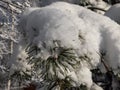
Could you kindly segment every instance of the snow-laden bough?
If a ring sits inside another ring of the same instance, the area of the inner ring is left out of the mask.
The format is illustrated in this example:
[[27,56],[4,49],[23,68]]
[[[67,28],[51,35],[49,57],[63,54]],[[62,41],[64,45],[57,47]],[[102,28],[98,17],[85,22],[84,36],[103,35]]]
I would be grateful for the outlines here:
[[[118,24],[106,17],[95,13],[82,7],[76,5],[70,4],[63,2],[57,2],[45,7],[34,9],[36,8],[30,8],[29,11],[27,9],[23,14],[19,24],[20,31],[24,34],[26,42],[27,43],[31,43],[36,46],[40,48],[42,50],[42,54],[39,54],[45,59],[49,57],[50,55],[50,48],[54,47],[54,45],[53,41],[60,41],[60,43],[61,47],[72,48],[74,51],[77,57],[82,57],[86,55],[89,59],[88,60],[90,61],[83,60],[81,66],[75,70],[69,73],[69,75],[73,73],[75,73],[72,78],[77,82],[79,82],[75,85],[79,85],[82,83],[86,84],[89,89],[90,89],[93,83],[92,80],[90,69],[97,67],[97,66],[101,61],[100,62],[101,57],[100,56],[101,52],[105,52],[105,56],[104,57],[107,63],[114,70],[118,72],[120,64],[120,39],[119,41],[120,35],[120,27]],[[76,77],[78,78],[76,81]],[[85,67],[85,72],[84,70]]]

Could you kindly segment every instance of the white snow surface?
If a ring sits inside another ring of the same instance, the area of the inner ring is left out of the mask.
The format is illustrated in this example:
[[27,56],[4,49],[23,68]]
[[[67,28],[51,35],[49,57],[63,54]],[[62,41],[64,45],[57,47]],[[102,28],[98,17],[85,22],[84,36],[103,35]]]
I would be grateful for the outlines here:
[[105,16],[107,16],[118,23],[119,25],[120,23],[120,4],[119,3],[114,5],[105,13]]
[[[41,0],[41,6],[45,6],[58,1],[62,1],[66,2],[71,3],[79,4],[80,0]],[[87,1],[88,0],[86,0],[86,1]]]
[[[91,87],[92,86],[91,73],[89,69],[96,67],[99,62],[100,64],[100,51],[102,51],[106,52],[106,54],[105,59],[108,63],[115,71],[119,70],[118,68],[120,65],[120,27],[118,24],[106,17],[95,13],[82,7],[76,5],[70,4],[63,2],[57,2],[48,6],[38,9],[31,8],[23,14],[19,24],[20,30],[20,31],[24,33],[27,43],[33,42],[31,43],[35,45],[36,45],[43,50],[43,51],[42,55],[46,57],[45,58],[49,57],[49,51],[50,47],[54,47],[53,41],[55,40],[59,40],[60,41],[62,46],[65,47],[69,48],[73,48],[78,56],[82,56],[86,54],[91,60],[90,59],[91,66],[84,64],[84,69],[80,68],[80,72],[76,73],[80,82],[84,82],[87,86],[87,87]],[[44,48],[43,43],[43,42],[46,43],[47,47],[48,48]]]
[[94,83],[93,82],[92,88],[91,86],[90,90],[103,90],[103,89]]
[[78,81],[85,85],[89,88],[91,88],[91,87],[93,83],[92,79],[92,75],[90,71],[86,66],[82,66],[79,70],[76,71],[76,74],[78,78]]

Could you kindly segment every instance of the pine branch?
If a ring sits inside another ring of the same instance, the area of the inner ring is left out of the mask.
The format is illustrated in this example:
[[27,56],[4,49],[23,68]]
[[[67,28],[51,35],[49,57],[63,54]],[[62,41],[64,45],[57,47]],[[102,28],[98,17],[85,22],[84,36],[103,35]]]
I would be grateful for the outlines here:
[[[60,42],[58,44],[57,40],[55,41],[53,41],[53,47],[49,47],[49,51],[48,49],[48,48],[45,42],[44,41],[42,45],[44,45],[43,47],[48,50],[50,55],[47,59],[42,58],[42,56],[40,56],[41,51],[37,53],[33,53],[38,49],[39,50],[42,48],[39,48],[30,44],[27,47],[26,52],[28,53],[29,57],[27,58],[29,63],[33,65],[33,70],[37,72],[41,72],[37,75],[40,75],[43,80],[43,81],[47,81],[47,83],[52,82],[56,82],[52,85],[54,86],[48,85],[49,89],[47,90],[49,90],[57,86],[61,86],[60,87],[61,90],[65,90],[64,88],[70,87],[73,85],[69,82],[75,82],[70,80],[72,79],[66,80],[66,78],[69,70],[70,71],[74,71],[76,65],[78,65],[79,59],[76,55],[74,51],[75,50],[71,48],[61,47]],[[34,49],[35,48],[37,49]],[[65,85],[67,86],[64,86]]]

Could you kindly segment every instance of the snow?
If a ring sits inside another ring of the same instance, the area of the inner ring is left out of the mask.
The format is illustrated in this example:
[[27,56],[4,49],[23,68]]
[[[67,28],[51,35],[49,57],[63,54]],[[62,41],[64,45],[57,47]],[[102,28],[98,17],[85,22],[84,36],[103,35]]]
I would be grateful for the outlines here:
[[41,6],[45,6],[58,1],[62,1],[70,3],[74,3],[79,4],[80,1],[78,0],[41,0]]
[[[90,54],[86,51],[89,49],[90,49],[91,53],[93,49],[99,52],[99,43],[100,43],[99,39],[100,37],[99,32],[95,31],[95,29],[91,30],[91,32],[88,32],[88,30],[85,25],[84,27],[85,22],[81,19],[80,20],[77,14],[77,9],[74,9],[76,8],[80,9],[76,5],[75,8],[73,8],[73,7],[66,3],[62,5],[62,6],[56,3],[51,6],[46,7],[39,10],[40,11],[35,10],[31,15],[27,16],[28,21],[27,22],[26,32],[28,32],[26,36],[27,36],[28,42],[33,41],[33,43],[38,44],[38,47],[42,47],[41,45],[43,41],[50,47],[51,46],[53,46],[51,42],[49,41],[56,40],[60,40],[62,44],[61,45],[65,47],[71,47],[77,50],[78,53],[85,53]],[[87,41],[82,40],[82,43],[79,39],[79,33],[83,34],[83,36]],[[89,43],[89,40],[87,40],[89,34],[91,34],[91,37],[94,43],[86,44]],[[35,32],[34,34],[33,28],[30,27],[35,27],[36,29],[36,35],[39,31],[39,35],[37,35],[34,38]],[[37,18],[37,20],[33,21],[33,19],[28,19],[30,18],[34,18],[38,16],[39,17],[40,15],[40,18]],[[95,57],[97,56],[98,59],[97,59],[99,62],[99,56],[97,53],[92,57],[96,56]],[[32,15],[33,13],[37,13],[35,12],[40,12],[39,15]],[[92,37],[92,33],[95,33],[96,37],[96,39],[95,40],[93,35]],[[93,46],[94,44],[94,48],[89,48],[89,47]],[[78,26],[81,24],[82,27]],[[87,35],[84,37],[85,33]],[[41,24],[40,21],[43,21]],[[65,33],[66,33],[66,35],[62,34]],[[61,18],[60,20],[57,18]],[[53,15],[54,12],[54,17]],[[66,22],[68,23],[63,23]],[[38,23],[40,24],[35,24]],[[65,38],[68,37],[70,38]],[[57,4],[57,8],[56,6]],[[85,47],[87,48],[84,48]],[[81,50],[82,49],[84,50]]]
[[87,3],[89,3],[93,6],[95,6],[103,8],[103,7],[106,8],[109,6],[109,5],[102,0],[83,0],[85,1],[81,0],[41,0],[41,5],[44,6],[48,5],[52,3],[62,1],[74,4]]
[[76,70],[76,74],[78,78],[78,81],[82,83],[82,84],[88,86],[86,87],[91,88],[93,82],[92,79],[92,75],[90,71],[90,69],[85,66],[83,66],[78,70]]
[[92,6],[93,6],[105,9],[105,10],[109,8],[111,6],[109,5],[102,0],[88,0],[90,4],[91,2]]
[[118,23],[119,25],[120,23],[120,4],[119,3],[114,5],[105,13],[105,16],[107,16]]
[[91,86],[90,90],[103,90],[103,89],[94,83],[93,82],[92,88]]
[[[85,83],[89,89],[92,86],[93,82],[92,82],[90,69],[95,68],[100,62],[100,52],[102,51],[106,52],[105,59],[111,67],[114,70],[118,72],[117,70],[119,70],[118,68],[120,65],[120,39],[119,41],[120,35],[120,27],[118,24],[106,17],[95,13],[82,7],[76,5],[70,4],[63,2],[58,2],[41,8],[30,8],[29,11],[24,12],[19,25],[21,32],[24,32],[25,38],[27,43],[32,43],[32,44],[37,46],[38,47],[42,50],[42,55],[49,57],[49,51],[51,47],[55,47],[53,41],[56,40],[60,41],[60,44],[62,47],[73,48],[78,57],[86,55],[91,59],[87,63],[84,59],[84,61],[80,61],[83,63],[83,67],[79,67],[76,71],[73,72],[77,75],[73,75],[74,80],[77,76],[80,83]],[[43,43],[45,43],[47,48],[43,47]]]
[[[92,24],[91,26],[95,25],[94,26],[94,27],[97,26],[101,35],[102,39],[101,43],[100,44],[100,50],[106,52],[105,60],[106,60],[113,69],[117,69],[119,66],[119,62],[120,62],[118,58],[119,58],[119,49],[120,45],[119,47],[120,43],[119,45],[120,41],[119,40],[120,36],[119,36],[120,34],[119,27],[120,29],[119,25],[118,25],[113,21],[105,17],[99,16],[95,17],[97,16],[93,17],[92,12],[90,16],[90,13],[83,11],[85,12],[82,12],[80,16],[84,18],[83,19],[87,22],[86,23],[88,22]],[[97,19],[97,24],[96,22]]]
[[[70,80],[70,82],[74,87],[80,86],[82,79],[81,82],[78,78],[78,77],[74,71],[69,73],[68,73],[67,77],[68,76]],[[80,81],[80,82],[79,83],[79,81]]]

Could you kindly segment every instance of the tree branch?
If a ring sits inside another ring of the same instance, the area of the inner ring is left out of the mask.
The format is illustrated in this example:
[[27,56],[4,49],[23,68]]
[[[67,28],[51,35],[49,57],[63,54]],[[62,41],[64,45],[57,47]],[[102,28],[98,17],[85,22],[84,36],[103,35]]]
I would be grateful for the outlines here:
[[89,9],[94,10],[95,9],[100,10],[105,12],[107,11],[103,9],[98,7],[86,7]]

